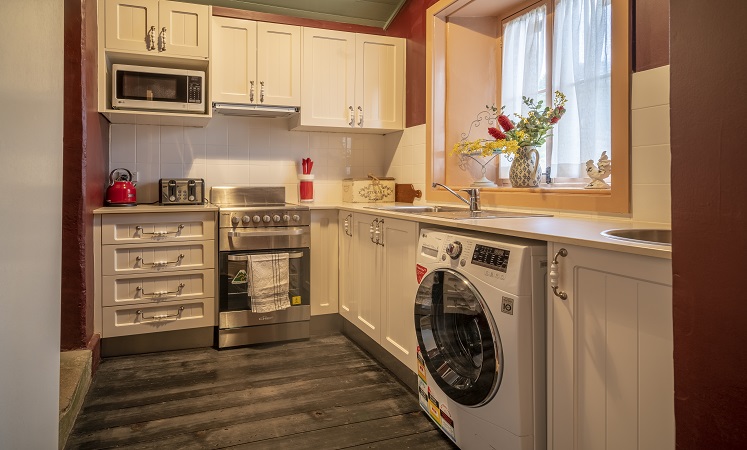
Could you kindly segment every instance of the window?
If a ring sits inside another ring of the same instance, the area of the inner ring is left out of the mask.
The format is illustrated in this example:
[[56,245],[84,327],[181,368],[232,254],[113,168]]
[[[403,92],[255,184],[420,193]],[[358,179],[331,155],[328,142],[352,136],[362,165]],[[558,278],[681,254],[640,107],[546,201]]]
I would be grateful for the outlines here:
[[[603,150],[612,158],[611,134],[611,0],[546,0],[503,20],[503,44],[501,96],[507,112],[526,114],[527,108],[522,102],[522,95],[552,103],[552,93],[558,89],[567,96],[566,113],[554,129],[552,138],[540,149],[542,168],[550,166],[554,182],[582,181],[586,171],[585,162],[590,159],[596,162]],[[508,168],[501,168],[501,177],[507,176]]]

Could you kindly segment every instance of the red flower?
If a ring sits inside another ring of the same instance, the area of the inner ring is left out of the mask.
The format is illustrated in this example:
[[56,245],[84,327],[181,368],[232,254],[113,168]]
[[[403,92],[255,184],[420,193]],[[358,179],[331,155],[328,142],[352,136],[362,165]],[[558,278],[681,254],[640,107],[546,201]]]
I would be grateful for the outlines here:
[[507,116],[503,115],[500,115],[497,120],[501,127],[502,127],[504,131],[508,131],[514,128],[514,125]]
[[493,138],[497,140],[501,140],[506,138],[506,136],[502,131],[497,128],[493,127],[488,127],[488,132]]
[[550,123],[552,124],[556,124],[560,119],[560,117],[553,117],[552,119],[551,117]]

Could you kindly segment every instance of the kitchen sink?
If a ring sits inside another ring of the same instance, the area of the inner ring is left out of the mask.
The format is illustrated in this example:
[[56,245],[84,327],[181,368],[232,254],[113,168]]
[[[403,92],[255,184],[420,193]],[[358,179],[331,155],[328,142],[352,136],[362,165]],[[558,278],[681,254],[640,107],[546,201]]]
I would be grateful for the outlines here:
[[648,244],[671,245],[671,229],[611,229],[601,232],[602,235],[609,238],[641,243]]
[[495,210],[484,210],[476,212],[470,212],[468,208],[464,207],[445,206],[435,205],[407,205],[385,205],[369,206],[366,208],[380,210],[405,213],[456,220],[483,219],[509,218],[528,217],[547,217],[551,215],[545,214],[526,213]]
[[366,208],[372,209],[397,212],[417,214],[437,212],[465,212],[469,213],[469,209],[462,207],[445,206],[435,205],[414,205],[406,204],[404,205],[391,205],[369,206]]

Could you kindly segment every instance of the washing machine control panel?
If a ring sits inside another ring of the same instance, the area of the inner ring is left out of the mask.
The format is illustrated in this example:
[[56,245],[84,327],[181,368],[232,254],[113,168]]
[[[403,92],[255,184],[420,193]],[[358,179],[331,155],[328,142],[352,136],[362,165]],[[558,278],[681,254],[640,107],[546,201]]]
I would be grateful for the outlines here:
[[462,244],[458,240],[453,242],[449,243],[445,246],[445,253],[452,259],[457,259],[461,255],[462,251]]
[[475,244],[475,246],[471,261],[472,264],[506,273],[508,265],[510,252],[509,250],[502,249],[479,244]]

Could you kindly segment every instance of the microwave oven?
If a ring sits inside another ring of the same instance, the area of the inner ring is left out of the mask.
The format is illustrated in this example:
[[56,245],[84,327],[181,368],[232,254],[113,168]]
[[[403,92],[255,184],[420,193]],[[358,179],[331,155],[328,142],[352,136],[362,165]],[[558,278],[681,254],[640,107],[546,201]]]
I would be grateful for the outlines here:
[[111,98],[113,109],[147,110],[198,113],[205,113],[205,72],[201,71],[113,64],[112,69]]

